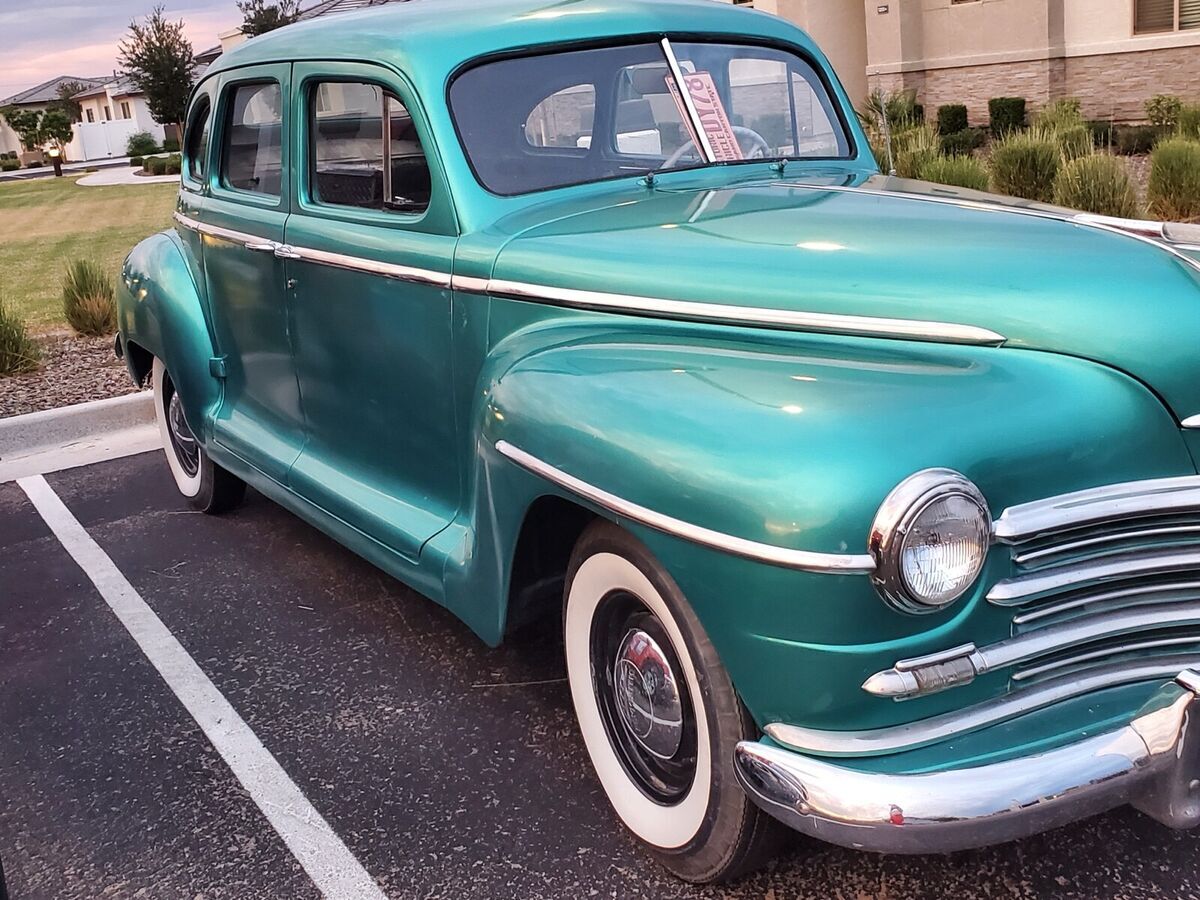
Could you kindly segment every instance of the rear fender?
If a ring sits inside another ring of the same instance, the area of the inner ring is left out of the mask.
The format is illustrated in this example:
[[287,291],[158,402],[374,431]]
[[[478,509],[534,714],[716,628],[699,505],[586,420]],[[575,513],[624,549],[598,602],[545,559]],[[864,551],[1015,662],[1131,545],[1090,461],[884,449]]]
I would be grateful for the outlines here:
[[143,382],[148,374],[148,357],[160,358],[168,370],[180,396],[189,425],[202,440],[207,440],[208,425],[221,398],[221,386],[211,367],[216,355],[202,299],[193,274],[200,266],[190,249],[174,231],[164,231],[143,240],[132,250],[125,262],[117,292],[118,325],[128,368],[135,381]]

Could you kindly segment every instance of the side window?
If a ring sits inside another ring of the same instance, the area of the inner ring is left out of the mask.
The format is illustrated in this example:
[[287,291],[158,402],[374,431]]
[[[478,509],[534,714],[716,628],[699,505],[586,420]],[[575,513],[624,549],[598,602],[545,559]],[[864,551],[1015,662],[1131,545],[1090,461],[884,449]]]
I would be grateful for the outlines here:
[[429,205],[431,185],[428,163],[410,114],[398,98],[377,85],[355,82],[325,82],[315,85],[310,95],[309,122],[311,157],[310,188],[314,202],[332,205],[413,213],[423,212]]
[[595,88],[590,84],[579,84],[558,91],[540,101],[529,114],[523,127],[527,143],[533,147],[589,148],[591,144],[595,110]]
[[278,197],[281,189],[282,98],[279,83],[244,84],[235,87],[229,100],[222,159],[222,181],[226,186],[237,190]]
[[206,172],[206,151],[210,127],[211,105],[206,97],[200,101],[192,117],[185,144],[185,170],[190,180],[200,182],[204,180]]

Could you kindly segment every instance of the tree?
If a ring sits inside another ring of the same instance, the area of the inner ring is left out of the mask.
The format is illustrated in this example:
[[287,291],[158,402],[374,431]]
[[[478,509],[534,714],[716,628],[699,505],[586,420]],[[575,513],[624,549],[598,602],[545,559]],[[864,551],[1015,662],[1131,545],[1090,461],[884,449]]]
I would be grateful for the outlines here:
[[53,142],[61,152],[73,138],[72,123],[67,112],[59,108],[49,108],[41,115],[41,143]]
[[26,151],[33,151],[41,147],[46,139],[43,135],[42,126],[42,114],[39,110],[24,109],[14,106],[9,106],[0,110],[0,114],[17,135],[22,145]]
[[79,122],[82,117],[80,103],[72,99],[74,95],[84,91],[88,86],[78,81],[64,81],[56,89],[57,99],[50,102],[49,109],[59,109],[66,113],[71,122]]
[[144,93],[151,115],[159,124],[176,124],[181,134],[195,69],[193,47],[183,34],[184,22],[168,22],[164,16],[164,7],[159,4],[142,24],[131,22],[128,35],[119,45],[121,65],[134,84]]
[[253,37],[292,23],[297,20],[299,13],[299,0],[238,0],[237,5],[243,16],[242,31],[248,37]]

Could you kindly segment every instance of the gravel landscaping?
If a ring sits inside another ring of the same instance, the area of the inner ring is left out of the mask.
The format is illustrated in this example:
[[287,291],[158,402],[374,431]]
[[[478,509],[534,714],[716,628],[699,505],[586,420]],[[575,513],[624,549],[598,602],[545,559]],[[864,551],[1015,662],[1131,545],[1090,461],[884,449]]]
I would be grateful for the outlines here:
[[92,338],[81,337],[65,331],[55,331],[36,336],[42,348],[42,366],[34,372],[0,379],[0,418],[132,393],[136,391],[123,362],[114,356],[112,337]]

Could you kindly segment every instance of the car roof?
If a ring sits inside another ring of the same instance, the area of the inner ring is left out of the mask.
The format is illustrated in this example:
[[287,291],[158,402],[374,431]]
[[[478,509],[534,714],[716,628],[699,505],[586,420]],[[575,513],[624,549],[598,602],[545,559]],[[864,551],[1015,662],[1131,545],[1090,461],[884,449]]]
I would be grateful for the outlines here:
[[411,0],[313,19],[255,37],[220,57],[205,75],[260,63],[339,59],[388,63],[406,72],[413,80],[432,87],[465,62],[478,57],[544,45],[594,41],[621,35],[659,35],[745,34],[797,44],[811,51],[816,50],[801,30],[780,18],[714,0]]

